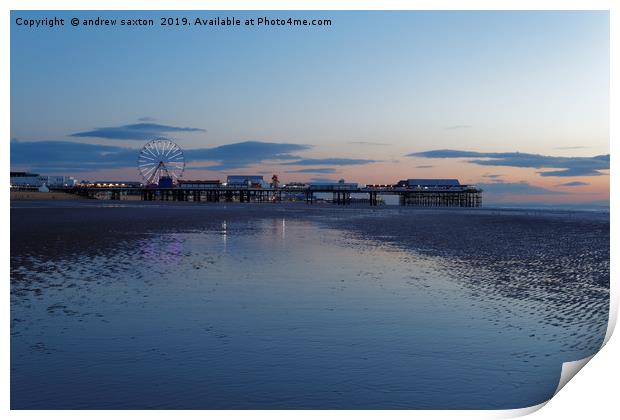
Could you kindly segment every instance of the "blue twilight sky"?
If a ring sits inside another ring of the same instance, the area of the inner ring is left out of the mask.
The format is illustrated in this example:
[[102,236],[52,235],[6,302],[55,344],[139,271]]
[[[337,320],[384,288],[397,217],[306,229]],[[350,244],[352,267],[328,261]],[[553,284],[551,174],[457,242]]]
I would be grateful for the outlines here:
[[[149,138],[164,136],[175,140],[186,152],[188,178],[222,178],[231,173],[279,173],[283,180],[344,179],[366,183],[386,183],[409,177],[456,177],[465,182],[487,185],[499,202],[526,198],[534,201],[573,202],[607,201],[609,196],[609,16],[607,12],[576,11],[572,12],[354,12],[24,12],[11,12],[11,161],[13,169],[28,169],[50,174],[70,174],[82,179],[139,179],[135,166],[136,151]],[[243,19],[262,17],[331,18],[330,27],[159,27],[160,16],[202,18],[233,16]],[[156,27],[86,27],[26,28],[15,24],[16,18],[38,19],[55,16],[65,18],[154,18]]]

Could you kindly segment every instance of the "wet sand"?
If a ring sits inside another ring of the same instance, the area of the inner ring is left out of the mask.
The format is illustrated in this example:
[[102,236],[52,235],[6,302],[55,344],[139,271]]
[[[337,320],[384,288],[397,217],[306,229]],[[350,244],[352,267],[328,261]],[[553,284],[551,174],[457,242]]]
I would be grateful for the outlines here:
[[598,349],[605,333],[609,300],[609,215],[605,213],[477,209],[440,210],[293,204],[131,203],[84,201],[76,202],[11,202],[12,408],[513,408],[542,401],[553,393],[562,362],[588,356]]
[[535,261],[541,270],[551,270],[569,276],[576,274],[577,267],[569,262],[577,258],[581,261],[594,264],[600,271],[591,274],[590,281],[603,287],[609,288],[609,213],[535,210],[466,209],[422,209],[389,207],[373,209],[366,206],[342,207],[327,205],[284,204],[280,205],[264,204],[128,203],[92,201],[88,200],[75,205],[70,203],[11,203],[11,254],[20,255],[31,253],[63,253],[80,252],[85,249],[112,246],[116,242],[158,232],[210,229],[218,227],[224,219],[231,221],[267,218],[307,219],[353,233],[362,238],[384,241],[417,252],[475,260],[487,264],[496,261],[519,261],[525,265]]

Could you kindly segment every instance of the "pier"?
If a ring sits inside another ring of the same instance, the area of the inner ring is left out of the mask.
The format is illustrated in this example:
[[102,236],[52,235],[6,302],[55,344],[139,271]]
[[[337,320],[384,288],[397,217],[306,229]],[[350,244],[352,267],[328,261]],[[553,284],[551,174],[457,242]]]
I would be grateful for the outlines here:
[[174,179],[169,176],[160,176],[157,183],[144,184],[139,182],[129,181],[125,182],[107,181],[75,183],[67,186],[67,180],[75,180],[69,177],[43,177],[36,174],[11,172],[11,191],[50,191],[65,192],[92,199],[124,200],[131,196],[134,200],[151,201],[201,202],[208,203],[228,202],[251,203],[304,202],[310,205],[320,202],[343,206],[362,203],[371,206],[377,206],[383,203],[383,196],[397,196],[399,204],[403,206],[430,207],[482,207],[482,190],[474,185],[463,185],[456,179],[409,179],[401,180],[394,184],[370,184],[362,185],[345,181],[305,183],[295,182],[281,185],[277,175],[273,175],[271,182],[267,182],[261,175],[229,175],[225,183],[219,180],[192,180]]
[[[403,186],[344,186],[339,188],[338,185],[308,185],[304,187],[251,187],[213,185],[201,188],[167,187],[101,186],[94,187],[76,186],[65,191],[93,199],[106,192],[111,200],[120,200],[129,195],[139,196],[141,201],[168,201],[214,203],[223,202],[256,203],[270,203],[286,201],[302,201],[309,205],[321,201],[343,206],[363,202],[371,206],[377,206],[381,195],[394,195],[399,197],[399,204],[405,206],[428,207],[482,207],[482,190],[472,186],[421,188],[414,188]],[[324,195],[320,200],[318,195]]]

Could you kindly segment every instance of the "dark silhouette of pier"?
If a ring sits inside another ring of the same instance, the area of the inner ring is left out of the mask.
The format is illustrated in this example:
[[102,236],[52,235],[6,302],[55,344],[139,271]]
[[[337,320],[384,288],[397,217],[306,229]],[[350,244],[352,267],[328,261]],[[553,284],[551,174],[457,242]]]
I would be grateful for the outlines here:
[[[362,202],[374,207],[380,203],[379,196],[386,195],[395,195],[399,197],[399,204],[405,206],[432,207],[480,207],[482,203],[482,190],[473,186],[463,185],[431,188],[427,187],[414,188],[407,186],[357,186],[332,184],[323,186],[309,185],[302,187],[265,187],[213,185],[202,188],[169,187],[101,186],[77,186],[64,191],[95,199],[99,193],[108,193],[111,200],[120,200],[129,195],[139,196],[142,201],[166,201],[215,203],[219,202],[268,203],[287,201],[300,201],[310,204],[327,201],[337,205],[347,205]],[[317,194],[327,195],[331,194],[331,200],[317,197]],[[368,199],[353,197],[362,195]]]

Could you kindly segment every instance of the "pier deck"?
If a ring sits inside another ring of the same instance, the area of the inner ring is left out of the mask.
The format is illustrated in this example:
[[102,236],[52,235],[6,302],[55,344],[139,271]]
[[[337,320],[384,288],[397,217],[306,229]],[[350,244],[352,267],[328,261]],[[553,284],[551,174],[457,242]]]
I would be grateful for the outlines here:
[[426,207],[480,207],[482,203],[482,190],[471,186],[462,186],[454,188],[421,188],[389,187],[376,187],[338,188],[338,186],[293,188],[281,187],[275,188],[233,187],[223,186],[200,188],[156,187],[76,187],[64,190],[71,193],[93,198],[99,193],[109,193],[111,200],[119,200],[128,195],[140,196],[142,201],[182,201],[205,202],[251,202],[262,203],[286,201],[294,197],[309,204],[317,202],[317,194],[332,194],[331,203],[338,205],[348,205],[361,200],[353,198],[353,195],[367,195],[367,203],[371,206],[376,206],[379,202],[378,197],[382,195],[398,195],[400,205]]

